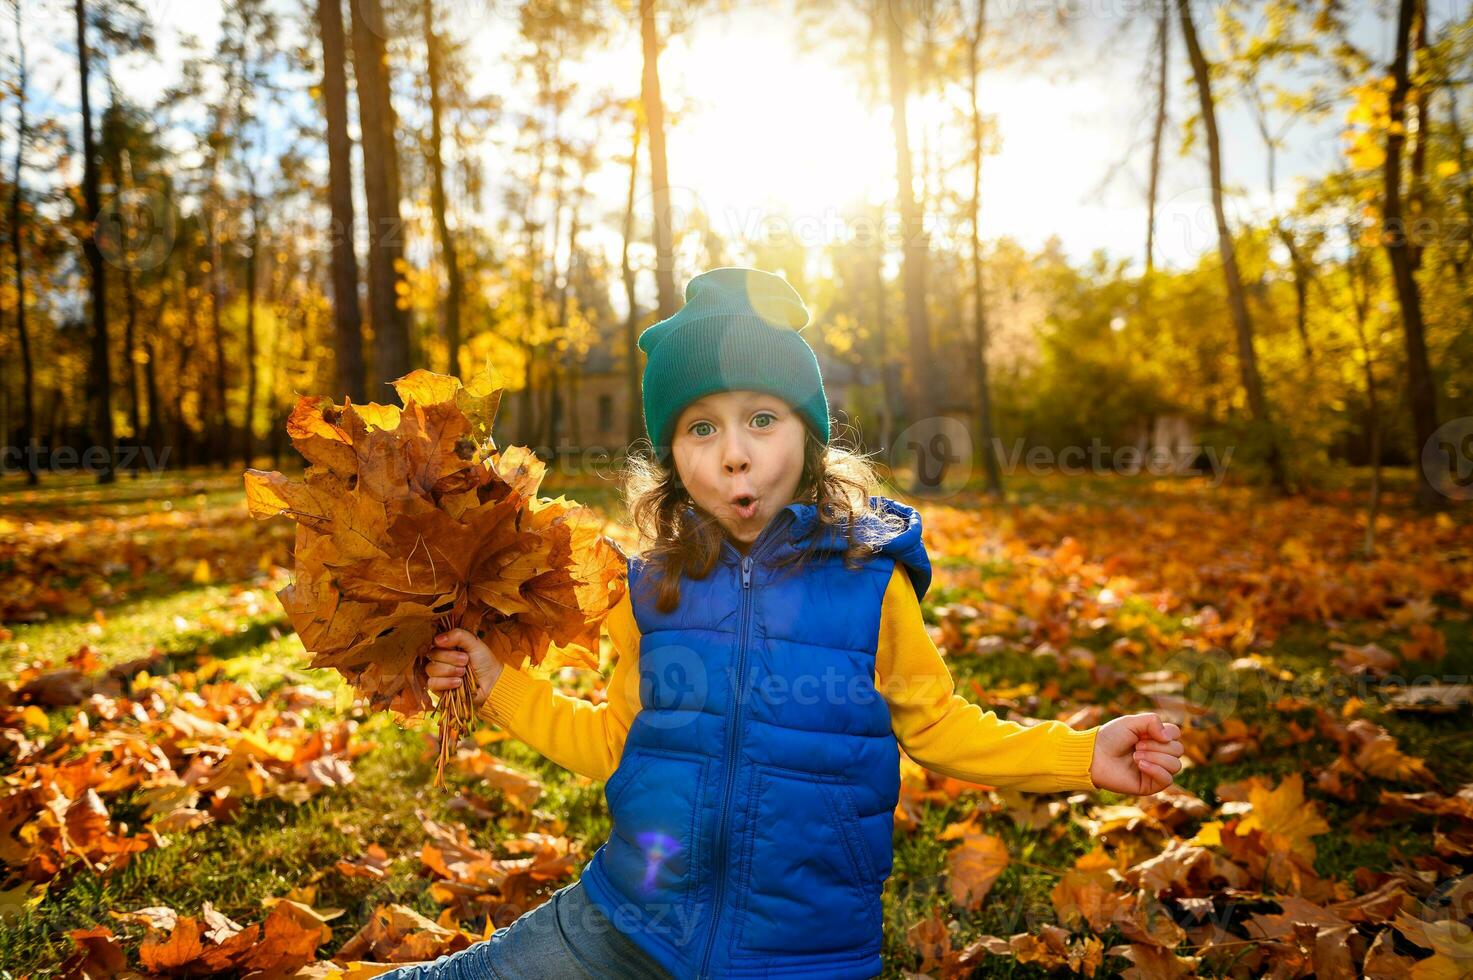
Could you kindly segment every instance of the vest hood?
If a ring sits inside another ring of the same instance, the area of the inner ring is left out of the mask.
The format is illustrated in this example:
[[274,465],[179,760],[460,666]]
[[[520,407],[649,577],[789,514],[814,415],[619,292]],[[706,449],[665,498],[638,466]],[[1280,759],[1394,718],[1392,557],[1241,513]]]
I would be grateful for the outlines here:
[[[870,496],[870,503],[877,511],[897,516],[904,526],[897,532],[886,531],[877,551],[904,566],[919,600],[925,596],[932,578],[932,567],[922,538],[922,522],[918,511],[913,507],[884,496]],[[819,525],[817,506],[811,503],[795,502],[786,508],[795,514],[790,530],[790,541],[798,543],[818,526],[822,528],[823,539],[819,547],[842,551],[845,539],[840,527]],[[863,533],[877,533],[882,526],[873,514],[862,516],[862,526],[868,529]]]
[[[904,566],[919,600],[924,598],[932,579],[932,567],[923,540],[921,516],[915,508],[888,497],[873,495],[868,499],[876,511],[896,516],[890,523],[902,525],[897,532],[885,527],[873,514],[862,515],[863,533],[880,535],[878,553],[889,557]],[[781,521],[789,521],[784,540],[790,549],[799,550],[806,546],[802,540],[821,527],[822,538],[813,548],[820,550],[843,551],[846,542],[840,525],[820,525],[816,504],[805,502],[792,502],[771,518],[768,525],[759,536],[759,541],[779,531],[775,526]],[[686,515],[693,515],[694,508],[687,505]]]

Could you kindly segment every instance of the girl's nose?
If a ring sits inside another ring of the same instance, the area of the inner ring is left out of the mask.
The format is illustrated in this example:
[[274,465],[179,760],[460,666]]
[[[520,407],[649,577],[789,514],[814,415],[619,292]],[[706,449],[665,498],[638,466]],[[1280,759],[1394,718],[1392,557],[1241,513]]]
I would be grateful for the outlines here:
[[723,453],[724,467],[728,473],[744,472],[748,469],[750,464],[748,452],[740,442],[733,441],[725,446]]

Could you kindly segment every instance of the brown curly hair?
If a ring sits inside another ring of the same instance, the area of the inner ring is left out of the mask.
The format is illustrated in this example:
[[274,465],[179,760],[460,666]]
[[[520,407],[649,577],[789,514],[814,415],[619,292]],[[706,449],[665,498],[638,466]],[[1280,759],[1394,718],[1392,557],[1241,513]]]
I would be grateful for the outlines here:
[[[725,533],[716,517],[699,506],[683,485],[672,457],[669,466],[661,465],[649,451],[632,451],[627,455],[622,491],[640,543],[640,557],[659,573],[642,579],[657,589],[656,608],[668,613],[678,606],[681,577],[704,579],[718,563]],[[846,567],[857,570],[863,560],[878,549],[878,544],[904,529],[904,519],[871,506],[869,498],[884,488],[878,467],[865,455],[838,442],[823,443],[805,425],[803,470],[794,500],[816,504],[820,524],[841,527],[846,544],[843,556]],[[778,564],[799,568],[813,552],[819,533],[809,534],[806,546]],[[686,518],[687,505],[694,510],[694,519]],[[870,515],[874,520],[859,520]]]

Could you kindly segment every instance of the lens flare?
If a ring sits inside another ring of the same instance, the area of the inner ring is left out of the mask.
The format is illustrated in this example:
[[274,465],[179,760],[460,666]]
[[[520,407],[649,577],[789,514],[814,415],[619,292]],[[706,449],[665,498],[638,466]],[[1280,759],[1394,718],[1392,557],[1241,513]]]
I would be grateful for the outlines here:
[[678,841],[666,834],[658,831],[638,833],[637,840],[646,858],[646,868],[643,886],[647,891],[653,891],[658,870],[662,862],[678,853],[682,848]]

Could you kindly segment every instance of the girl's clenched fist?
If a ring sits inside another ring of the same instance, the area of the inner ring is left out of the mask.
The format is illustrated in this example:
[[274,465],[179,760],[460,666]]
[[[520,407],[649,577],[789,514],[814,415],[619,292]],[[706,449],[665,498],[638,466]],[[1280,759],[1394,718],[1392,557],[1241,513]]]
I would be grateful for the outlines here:
[[1161,791],[1174,783],[1174,775],[1182,769],[1181,757],[1184,749],[1177,724],[1165,723],[1153,712],[1118,717],[1103,725],[1097,733],[1090,775],[1097,787],[1127,794],[1148,795]]
[[426,671],[429,678],[428,685],[431,691],[448,691],[460,686],[465,676],[468,664],[474,671],[477,685],[472,694],[474,704],[479,708],[487,698],[503,667],[484,642],[467,630],[456,628],[437,636],[434,641]]

